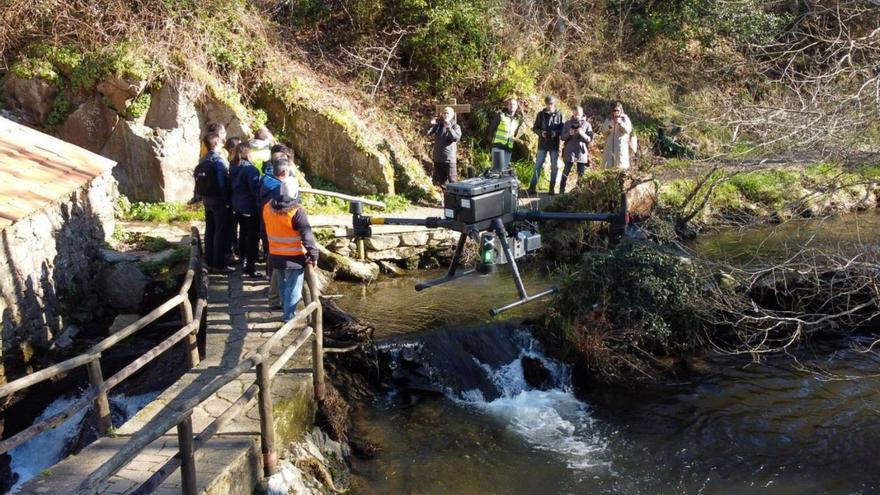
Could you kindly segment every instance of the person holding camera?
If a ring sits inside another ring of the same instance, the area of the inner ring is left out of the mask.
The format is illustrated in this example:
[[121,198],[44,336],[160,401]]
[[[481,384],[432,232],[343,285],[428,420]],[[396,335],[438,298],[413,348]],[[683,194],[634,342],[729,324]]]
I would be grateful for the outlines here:
[[606,141],[604,153],[603,168],[608,169],[618,169],[625,170],[630,168],[630,137],[633,127],[630,119],[625,113],[621,102],[616,102],[612,108],[611,114],[604,122],[602,127],[603,131],[606,135]]
[[551,180],[549,192],[552,196],[555,192],[555,180],[557,175],[559,152],[563,123],[563,114],[557,109],[555,100],[551,95],[544,98],[546,107],[537,114],[532,129],[539,137],[536,161],[528,192],[536,195],[536,187],[542,173],[544,162],[548,154],[551,162]]
[[[575,114],[563,125],[562,134],[564,142],[563,149],[563,158],[564,166],[560,184],[560,193],[565,193],[567,179],[573,164],[577,164],[577,174],[579,179],[583,176],[589,161],[589,143],[593,140],[594,133],[591,125],[588,121],[581,105],[576,105]],[[555,174],[551,177],[551,181],[555,181]]]
[[436,117],[431,120],[426,136],[436,136],[433,149],[434,174],[436,182],[444,188],[448,182],[457,182],[457,143],[461,138],[462,134],[460,126],[456,122],[456,116],[453,108],[447,106],[444,109],[439,121]]

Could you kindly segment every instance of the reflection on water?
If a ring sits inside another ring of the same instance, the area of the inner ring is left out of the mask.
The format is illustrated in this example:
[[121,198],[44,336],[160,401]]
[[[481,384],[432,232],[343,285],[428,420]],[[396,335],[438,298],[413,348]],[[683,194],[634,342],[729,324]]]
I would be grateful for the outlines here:
[[[368,285],[335,282],[329,291],[344,296],[337,301],[342,309],[376,326],[376,338],[426,329],[450,327],[492,321],[489,310],[509,303],[518,299],[512,275],[505,267],[499,267],[498,273],[487,275],[470,275],[417,293],[414,288],[416,283],[442,276],[445,272],[440,270],[421,272],[416,276],[387,279]],[[537,293],[554,285],[543,272],[522,267],[524,271],[523,278],[528,293]],[[541,311],[541,305],[546,303],[548,298],[529,303],[504,313],[499,318],[527,317]]]
[[487,494],[594,494],[869,494],[880,493],[877,446],[880,442],[880,358],[854,351],[844,345],[835,354],[828,349],[817,350],[815,356],[799,355],[801,364],[831,366],[830,372],[859,378],[835,381],[794,367],[789,357],[755,365],[741,358],[710,359],[711,375],[640,394],[615,393],[577,401],[563,390],[529,391],[490,402],[429,398],[412,403],[387,397],[374,407],[359,411],[354,419],[360,434],[384,447],[375,460],[355,463],[355,471],[364,478],[356,493]]
[[[603,494],[880,494],[880,356],[853,350],[851,340],[799,351],[799,356],[774,356],[759,364],[742,357],[711,356],[707,362],[710,374],[638,394],[619,391],[577,399],[563,388],[541,391],[523,389],[487,403],[478,397],[426,398],[413,402],[389,396],[373,406],[358,411],[354,418],[358,433],[384,448],[373,462],[357,462],[354,469],[364,480],[357,493],[486,494],[598,493]],[[514,300],[515,290],[508,274],[461,280],[416,294],[413,279],[396,279],[367,287],[345,286],[339,305],[376,325],[378,336],[489,320],[487,309]],[[880,211],[819,221],[796,222],[750,230],[725,232],[702,238],[694,246],[700,253],[749,266],[766,262],[802,248],[833,248],[849,254],[877,253],[880,236]],[[527,286],[533,292],[552,284],[546,277],[529,272]],[[515,316],[529,315],[545,302],[519,308]],[[489,372],[503,375],[504,368]],[[807,371],[822,368],[822,374]]]
[[875,259],[880,256],[880,209],[867,212],[843,215],[817,220],[790,221],[777,225],[771,225],[741,229],[732,229],[699,237],[693,245],[694,249],[701,254],[713,258],[733,261],[740,265],[762,264],[766,261],[781,259],[803,249],[819,249],[851,256],[862,253],[872,255]]

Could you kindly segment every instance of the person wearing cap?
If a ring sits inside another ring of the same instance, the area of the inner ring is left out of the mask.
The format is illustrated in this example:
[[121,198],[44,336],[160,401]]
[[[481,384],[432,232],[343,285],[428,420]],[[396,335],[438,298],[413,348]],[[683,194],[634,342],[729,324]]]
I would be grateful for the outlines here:
[[[274,273],[278,273],[282,312],[282,318],[285,323],[294,317],[296,305],[301,297],[304,274],[307,265],[316,266],[319,254],[318,247],[304,208],[295,198],[298,194],[296,186],[291,181],[285,181],[281,184],[279,197],[273,199],[263,207],[262,214],[269,242],[269,259],[267,264],[271,264]],[[276,176],[281,169],[287,169],[287,164],[276,164]]]
[[555,194],[555,183],[558,170],[558,162],[560,143],[560,138],[564,122],[562,113],[557,109],[555,100],[551,95],[544,98],[546,107],[537,114],[532,130],[539,136],[535,165],[528,191],[532,195],[536,194],[536,187],[542,173],[545,160],[549,154],[551,169],[551,179],[549,189],[551,195]]
[[[286,184],[289,192],[296,202],[300,202],[299,193],[299,184],[294,175],[294,166],[282,150],[273,154],[271,167],[273,175],[267,175],[262,178],[267,180],[260,189],[260,203],[259,207],[261,212],[268,203],[281,197],[281,186]],[[270,254],[270,247],[266,223],[260,223],[261,235],[267,259],[266,271],[270,281],[268,292],[268,304],[271,309],[276,309],[282,306],[279,294],[279,274],[273,269],[273,265],[267,261]]]

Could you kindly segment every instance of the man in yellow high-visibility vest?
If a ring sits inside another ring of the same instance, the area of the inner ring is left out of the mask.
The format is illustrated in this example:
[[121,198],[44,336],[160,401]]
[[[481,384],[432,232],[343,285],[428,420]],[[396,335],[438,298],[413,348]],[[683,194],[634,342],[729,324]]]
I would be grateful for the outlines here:
[[491,149],[494,155],[495,151],[503,153],[502,168],[509,168],[515,139],[519,136],[523,119],[521,112],[519,112],[518,101],[515,97],[511,97],[506,100],[506,106],[504,110],[498,112],[495,116],[490,126],[490,135],[492,140]]

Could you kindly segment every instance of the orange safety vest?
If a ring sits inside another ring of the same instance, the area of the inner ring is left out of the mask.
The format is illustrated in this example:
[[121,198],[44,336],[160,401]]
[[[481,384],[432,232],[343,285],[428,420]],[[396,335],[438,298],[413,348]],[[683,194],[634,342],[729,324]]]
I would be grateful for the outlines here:
[[290,210],[285,212],[277,212],[273,210],[270,203],[265,203],[263,210],[263,217],[269,245],[269,253],[273,255],[294,256],[305,255],[305,251],[301,237],[300,232],[293,228],[292,223],[293,217],[301,206],[296,206]]

